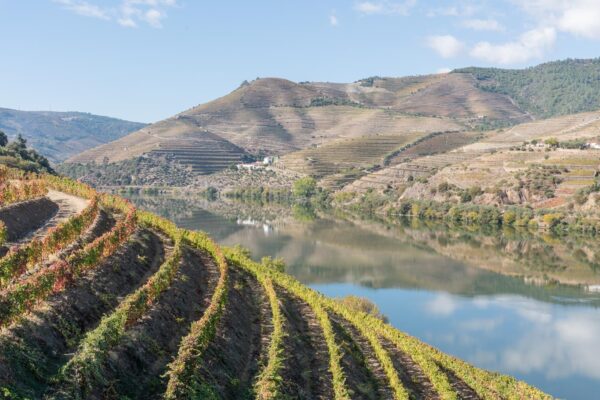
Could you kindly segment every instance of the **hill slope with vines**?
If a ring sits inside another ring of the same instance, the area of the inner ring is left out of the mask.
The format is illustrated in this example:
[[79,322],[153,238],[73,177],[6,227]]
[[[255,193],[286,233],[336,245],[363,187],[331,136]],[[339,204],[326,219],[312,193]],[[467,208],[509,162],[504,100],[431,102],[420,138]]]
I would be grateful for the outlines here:
[[[86,185],[53,175],[36,175],[2,167],[2,184],[7,188],[32,187],[18,196],[5,196],[0,199],[0,217],[16,213],[30,222],[35,235],[15,231],[11,224],[2,224],[4,255],[0,260],[0,387],[3,398],[86,399],[122,398],[135,399],[284,399],[295,398],[340,399],[539,399],[551,398],[536,389],[510,377],[477,369],[393,328],[377,317],[323,296],[281,271],[278,263],[267,261],[256,263],[243,248],[222,248],[203,232],[180,229],[171,222],[144,211],[136,210],[129,202],[112,195],[97,193]],[[53,213],[27,213],[50,192],[58,192],[79,200],[81,207],[63,211],[62,221],[51,227],[44,223]]]

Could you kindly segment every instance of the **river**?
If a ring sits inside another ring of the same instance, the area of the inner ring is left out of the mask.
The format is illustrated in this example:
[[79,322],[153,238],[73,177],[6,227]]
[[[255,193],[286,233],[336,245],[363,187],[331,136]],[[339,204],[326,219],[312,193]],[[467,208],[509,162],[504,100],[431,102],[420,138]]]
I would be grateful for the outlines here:
[[287,271],[309,286],[329,296],[338,297],[353,294],[371,299],[395,327],[479,367],[513,375],[559,398],[576,399],[596,399],[600,390],[600,252],[595,240],[587,238],[558,238],[511,231],[483,232],[476,230],[454,230],[414,223],[388,225],[378,222],[358,221],[294,212],[288,207],[242,206],[238,204],[156,196],[131,196],[138,206],[174,220],[181,227],[206,231],[221,244],[246,246],[257,260],[264,256],[281,257],[287,262]]

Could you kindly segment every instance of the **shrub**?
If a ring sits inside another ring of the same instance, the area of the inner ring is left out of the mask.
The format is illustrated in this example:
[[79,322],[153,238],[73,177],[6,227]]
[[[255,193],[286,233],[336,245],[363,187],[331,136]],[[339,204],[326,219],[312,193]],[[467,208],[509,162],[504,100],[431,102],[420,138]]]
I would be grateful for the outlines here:
[[388,322],[388,318],[382,314],[376,304],[370,300],[366,298],[352,295],[349,295],[342,298],[335,299],[339,302],[351,310],[363,312],[367,314],[371,315],[382,321],[386,323]]
[[295,181],[293,185],[292,192],[295,197],[307,199],[310,198],[316,194],[317,190],[316,180],[311,177],[304,177]]

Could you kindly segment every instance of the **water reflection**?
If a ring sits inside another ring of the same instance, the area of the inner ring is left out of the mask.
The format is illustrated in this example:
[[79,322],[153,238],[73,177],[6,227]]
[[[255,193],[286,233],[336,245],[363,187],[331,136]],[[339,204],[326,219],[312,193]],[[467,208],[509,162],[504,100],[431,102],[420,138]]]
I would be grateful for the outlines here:
[[182,226],[207,231],[224,245],[240,244],[249,248],[257,259],[264,256],[281,257],[286,260],[289,272],[302,281],[330,296],[356,295],[367,297],[375,302],[393,325],[446,351],[484,368],[512,374],[562,398],[575,399],[593,399],[600,388],[600,281],[596,240],[581,238],[560,239],[513,231],[489,232],[457,230],[411,223],[386,224],[367,222],[352,222],[315,215],[305,219],[290,207],[268,207],[182,199],[136,198],[136,204],[173,219]]

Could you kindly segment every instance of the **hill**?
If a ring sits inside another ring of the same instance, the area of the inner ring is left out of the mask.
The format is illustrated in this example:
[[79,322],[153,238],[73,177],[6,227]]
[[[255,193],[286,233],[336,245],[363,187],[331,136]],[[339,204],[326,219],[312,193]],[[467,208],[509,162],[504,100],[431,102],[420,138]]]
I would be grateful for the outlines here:
[[[176,154],[177,149],[190,149],[189,142],[203,141],[209,135],[226,140],[250,156],[279,155],[321,145],[333,140],[366,137],[378,135],[397,136],[465,129],[484,124],[504,124],[527,120],[530,118],[515,106],[507,96],[482,91],[473,85],[475,80],[463,75],[446,74],[406,78],[374,78],[347,84],[319,83],[296,83],[282,79],[266,78],[247,83],[222,98],[194,107],[168,119],[146,127],[121,139],[70,158],[68,163],[117,162],[158,152]],[[180,161],[185,165],[204,164],[211,170],[211,165],[219,166],[200,153],[193,158]],[[202,149],[209,152],[218,146],[202,143]],[[231,154],[222,154],[224,159]]]
[[[61,171],[73,177],[112,185],[132,181],[132,165],[136,165],[135,174],[138,185],[205,186],[197,177],[218,172],[234,164],[267,156],[281,156],[277,168],[321,178],[323,186],[337,190],[369,174],[407,162],[408,170],[422,168],[409,162],[417,156],[435,155],[429,168],[437,169],[451,164],[463,146],[483,152],[496,151],[500,146],[496,143],[488,147],[475,143],[510,127],[525,126],[535,120],[534,126],[552,130],[552,125],[543,123],[545,118],[600,108],[600,98],[597,94],[599,60],[565,60],[522,70],[470,68],[456,70],[451,73],[397,78],[372,77],[349,83],[307,82],[296,83],[280,78],[264,78],[244,83],[228,95],[190,109],[119,139],[70,158]],[[170,170],[181,170],[186,179],[171,180],[171,173],[156,173],[167,162]],[[522,141],[517,133],[511,145]],[[440,153],[454,152],[448,160]],[[457,157],[462,161],[478,154]],[[519,132],[511,128],[508,132]]]
[[551,62],[520,70],[514,70],[491,68],[468,68],[456,70],[453,72],[474,77],[477,81],[476,86],[490,93],[499,93],[511,97],[523,109],[539,118],[545,118],[600,109],[600,58],[586,60],[570,59],[562,61]]
[[[188,231],[150,213],[139,211],[119,197],[97,193],[83,184],[50,175],[26,175],[20,171],[3,169],[4,181],[37,187],[35,194],[0,204],[5,255],[0,259],[0,390],[5,398],[86,399],[114,398],[155,399],[319,398],[324,399],[459,399],[550,399],[540,391],[510,377],[475,368],[385,324],[375,307],[357,298],[336,301],[320,295],[281,271],[283,265],[275,260],[252,261],[245,249],[220,247],[204,233]],[[34,230],[27,233],[11,222],[19,218]]]
[[[403,199],[411,199],[448,201],[453,194],[476,187],[483,191],[471,201],[483,204],[508,205],[527,205],[537,208],[550,208],[581,207],[583,211],[592,211],[596,202],[596,196],[576,197],[586,191],[595,192],[597,178],[600,174],[600,151],[586,144],[600,142],[600,110],[558,117],[521,124],[506,130],[489,131],[473,142],[455,146],[444,151],[440,143],[428,152],[413,152],[418,146],[399,152],[395,158],[400,162],[358,177],[344,187],[343,191],[351,193],[365,193],[373,189],[380,193],[393,191]],[[450,184],[455,190],[437,190]]]
[[73,112],[25,111],[14,110],[0,107],[0,130],[4,131],[11,139],[20,134],[27,138],[32,146],[51,161],[57,163],[83,151],[114,140],[143,127],[145,124],[85,113]]

